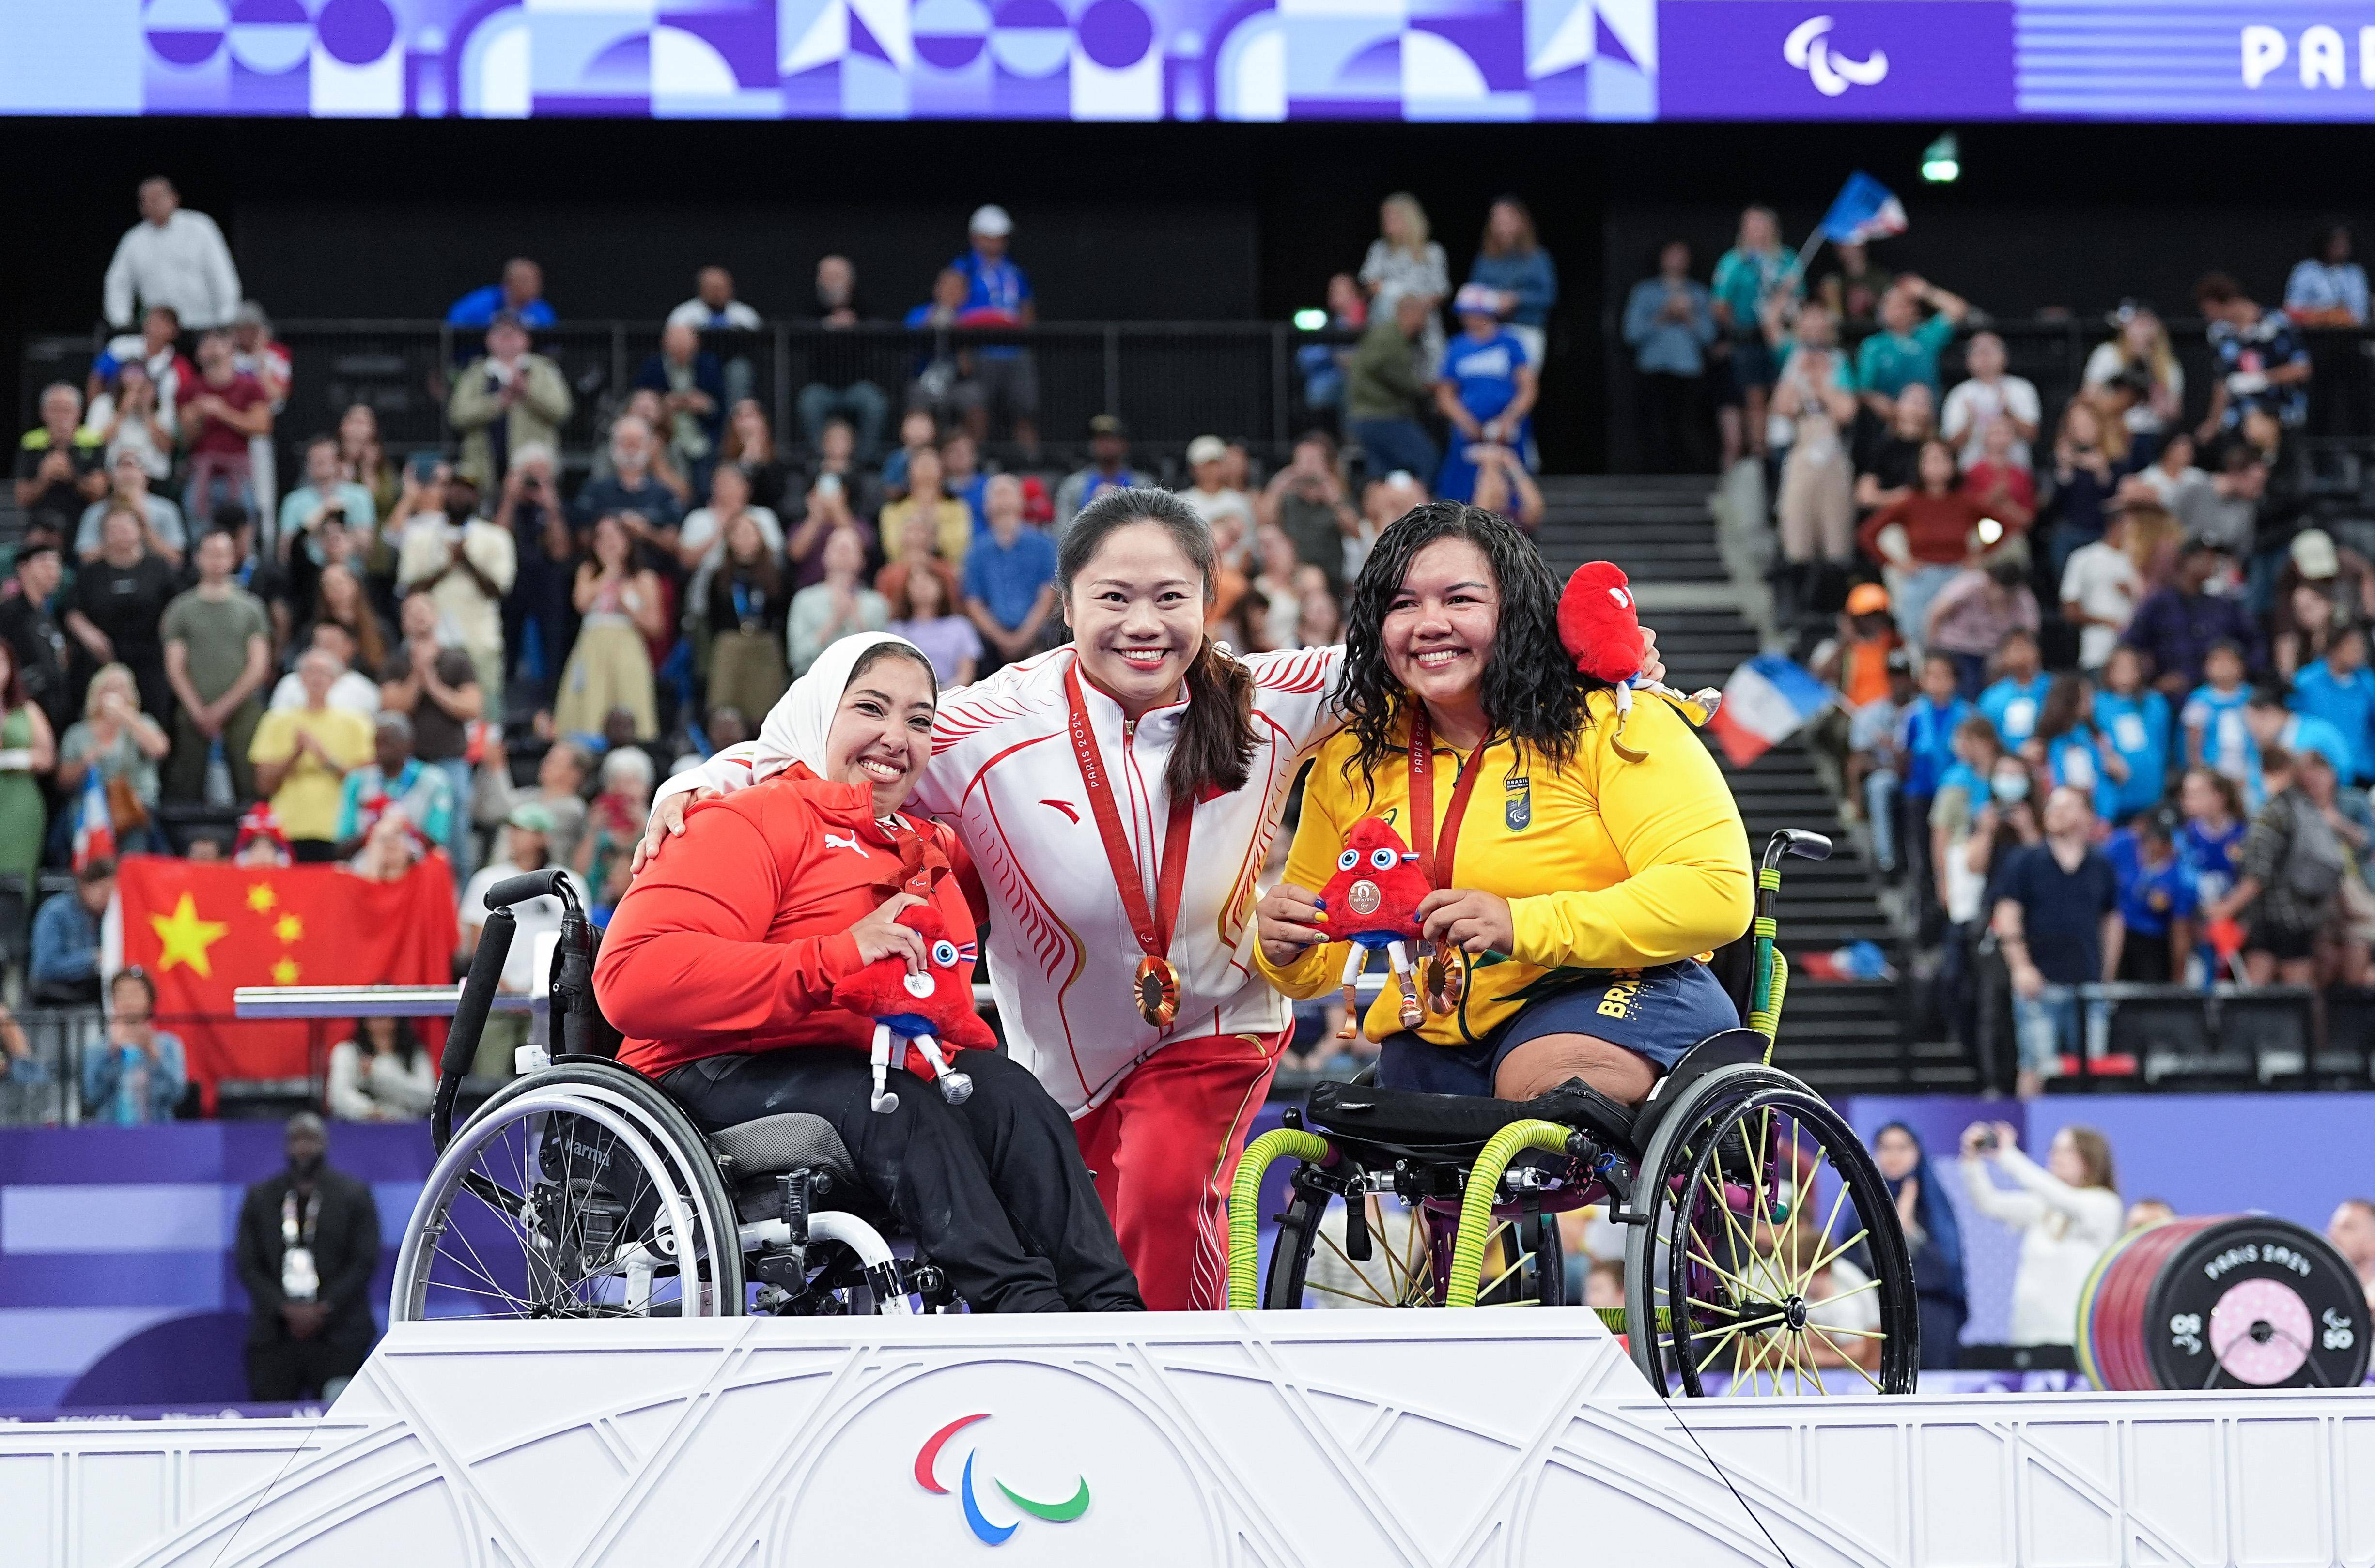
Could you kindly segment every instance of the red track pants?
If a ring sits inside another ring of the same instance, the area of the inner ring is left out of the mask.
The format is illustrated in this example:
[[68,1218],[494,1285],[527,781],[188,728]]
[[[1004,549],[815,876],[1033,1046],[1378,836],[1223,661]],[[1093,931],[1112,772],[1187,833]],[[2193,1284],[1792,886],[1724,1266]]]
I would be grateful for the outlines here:
[[1149,1310],[1216,1310],[1225,1307],[1229,1191],[1249,1126],[1264,1098],[1286,1037],[1230,1034],[1172,1041],[1131,1071],[1110,1099],[1072,1123],[1079,1144]]

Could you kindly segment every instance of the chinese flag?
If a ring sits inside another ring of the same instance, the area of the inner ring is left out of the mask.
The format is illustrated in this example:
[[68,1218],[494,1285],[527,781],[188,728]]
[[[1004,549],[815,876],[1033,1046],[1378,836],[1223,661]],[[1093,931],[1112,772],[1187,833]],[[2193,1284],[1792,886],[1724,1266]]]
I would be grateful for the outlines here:
[[[396,883],[368,880],[336,866],[244,867],[146,855],[126,856],[120,864],[118,888],[124,961],[145,969],[158,984],[157,1022],[183,1040],[190,1075],[211,1106],[216,1083],[222,1079],[297,1078],[310,1074],[309,1041],[315,1026],[304,1021],[242,1022],[234,1018],[233,992],[243,985],[450,984],[458,934],[454,882],[444,857],[432,854]],[[432,1047],[443,1031],[423,1032]]]

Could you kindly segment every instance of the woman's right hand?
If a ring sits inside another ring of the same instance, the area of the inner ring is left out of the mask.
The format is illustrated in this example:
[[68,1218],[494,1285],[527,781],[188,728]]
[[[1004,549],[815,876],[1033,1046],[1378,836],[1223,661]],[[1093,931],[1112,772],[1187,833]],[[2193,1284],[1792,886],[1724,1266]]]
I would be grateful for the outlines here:
[[722,796],[724,791],[704,787],[668,795],[656,802],[651,813],[645,833],[637,845],[630,867],[630,878],[638,875],[671,837],[680,834],[684,830],[686,813],[691,804]]
[[896,924],[897,916],[906,909],[926,902],[916,895],[902,892],[892,896],[851,929],[861,964],[870,964],[896,955],[904,958],[910,973],[923,973],[925,967],[925,943],[920,931]]
[[1328,932],[1317,924],[1323,914],[1312,890],[1282,882],[1272,889],[1257,905],[1258,936],[1265,956],[1272,964],[1291,964],[1309,947],[1330,940]]
[[1974,1122],[1965,1128],[1960,1139],[1960,1153],[1966,1161],[1994,1154],[1996,1150],[1983,1146],[1993,1134],[1992,1126],[1982,1122]]

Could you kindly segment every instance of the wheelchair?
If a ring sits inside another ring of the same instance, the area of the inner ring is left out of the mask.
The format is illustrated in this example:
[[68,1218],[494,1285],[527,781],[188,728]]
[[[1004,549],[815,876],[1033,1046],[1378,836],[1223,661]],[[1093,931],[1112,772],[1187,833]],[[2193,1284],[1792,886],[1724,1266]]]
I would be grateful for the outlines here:
[[[885,1314],[958,1310],[943,1271],[888,1233],[885,1210],[859,1184],[841,1137],[822,1116],[784,1113],[706,1134],[664,1088],[614,1060],[619,1043],[594,1004],[591,973],[599,942],[565,873],[553,868],[503,880],[486,894],[489,914],[447,1039],[430,1124],[438,1156],[398,1249],[391,1321]],[[477,1051],[515,933],[514,904],[547,895],[561,900],[564,920],[549,973],[548,1019],[565,1046],[558,1055],[534,1043],[521,1051],[523,1071],[454,1128],[455,1101]]]
[[[1772,836],[1760,859],[1751,932],[1716,958],[1747,1023],[1695,1045],[1633,1110],[1574,1079],[1529,1102],[1390,1091],[1354,1082],[1324,1084],[1246,1151],[1231,1194],[1229,1287],[1232,1308],[1559,1306],[1569,1303],[1557,1215],[1604,1203],[1625,1233],[1624,1306],[1599,1309],[1655,1388],[1695,1396],[1824,1392],[1824,1370],[1853,1368],[1875,1394],[1912,1393],[1920,1365],[1918,1306],[1909,1253],[1890,1192],[1859,1138],[1818,1093],[1770,1063],[1788,979],[1774,917],[1784,857],[1827,858],[1832,845],[1819,834],[1788,829]],[[1266,1167],[1283,1157],[1297,1161],[1265,1276],[1259,1269],[1257,1212]]]

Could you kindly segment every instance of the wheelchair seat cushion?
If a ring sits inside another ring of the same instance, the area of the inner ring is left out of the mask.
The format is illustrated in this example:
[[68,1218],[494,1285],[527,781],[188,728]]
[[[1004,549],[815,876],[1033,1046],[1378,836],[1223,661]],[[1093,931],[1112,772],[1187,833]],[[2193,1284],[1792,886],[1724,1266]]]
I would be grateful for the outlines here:
[[1633,1113],[1577,1078],[1527,1102],[1512,1102],[1479,1096],[1436,1094],[1334,1082],[1319,1084],[1311,1091],[1305,1117],[1311,1126],[1350,1138],[1456,1153],[1478,1150],[1499,1130],[1518,1121],[1538,1118],[1589,1132],[1606,1146],[1631,1150]]
[[720,1153],[733,1159],[736,1181],[807,1168],[824,1170],[842,1179],[855,1181],[853,1161],[838,1132],[826,1118],[810,1114],[783,1113],[725,1127],[711,1135],[711,1141]]

